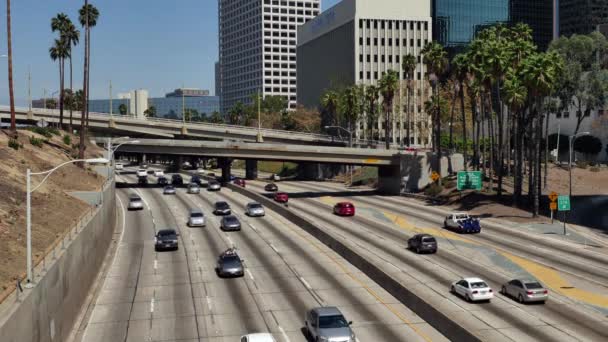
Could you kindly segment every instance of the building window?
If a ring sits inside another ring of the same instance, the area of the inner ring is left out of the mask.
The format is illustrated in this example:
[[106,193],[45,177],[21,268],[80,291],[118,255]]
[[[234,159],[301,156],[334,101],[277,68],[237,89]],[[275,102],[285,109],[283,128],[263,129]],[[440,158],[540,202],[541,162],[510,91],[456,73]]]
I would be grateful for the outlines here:
[[367,73],[367,79],[370,80],[371,78],[371,73],[369,70]]
[[556,114],[556,118],[561,118],[562,117],[562,113],[561,112],[557,112]]
[[378,38],[374,38],[374,46],[377,46],[378,44]]
[[376,72],[378,71],[374,72],[374,79],[378,79],[378,72]]
[[368,55],[366,55],[366,60],[368,63],[371,62],[371,57],[368,53]]
[[363,55],[360,54],[359,58],[360,56],[359,61],[362,62],[363,62]]
[[360,37],[359,40],[359,45],[363,45],[363,37]]
[[371,43],[371,40],[368,36],[368,38],[366,38],[366,43],[368,47]]
[[385,63],[386,59],[385,55],[382,55],[381,58],[382,63]]
[[359,74],[359,78],[361,81],[364,77],[364,74],[362,70]]
[[385,38],[381,38],[381,46],[385,46]]
[[563,112],[563,118],[569,118],[569,113],[570,112],[567,111]]
[[378,61],[378,55],[374,55],[374,62],[377,63]]

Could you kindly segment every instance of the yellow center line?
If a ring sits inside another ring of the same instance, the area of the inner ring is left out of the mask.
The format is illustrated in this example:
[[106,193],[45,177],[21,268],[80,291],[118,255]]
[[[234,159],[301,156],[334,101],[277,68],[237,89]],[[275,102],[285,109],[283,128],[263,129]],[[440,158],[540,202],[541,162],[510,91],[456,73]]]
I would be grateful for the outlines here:
[[417,334],[422,337],[425,341],[430,342],[433,340],[416,327],[414,323],[411,322],[388,303],[387,303],[374,291],[369,287],[360,279],[353,274],[338,260],[321,248],[318,241],[313,241],[309,234],[305,234],[302,230],[296,230],[292,228],[289,223],[286,227],[308,242],[308,244],[316,248],[319,252],[327,257],[335,264],[346,274],[360,285],[380,303],[390,311],[403,322],[407,325]]
[[[392,221],[395,225],[404,230],[416,233],[437,233],[449,240],[455,240],[468,243],[474,245],[487,247],[494,250],[506,258],[510,260],[531,274],[541,282],[547,285],[550,289],[567,297],[574,299],[596,306],[608,308],[608,296],[577,288],[574,287],[555,270],[551,268],[530,260],[514,255],[502,248],[479,241],[475,241],[454,233],[437,228],[425,228],[416,226],[400,215],[387,211],[380,211],[385,217]],[[332,197],[327,196],[319,198],[321,202],[330,205],[336,204],[339,200]],[[369,209],[374,209],[353,201],[359,206]]]

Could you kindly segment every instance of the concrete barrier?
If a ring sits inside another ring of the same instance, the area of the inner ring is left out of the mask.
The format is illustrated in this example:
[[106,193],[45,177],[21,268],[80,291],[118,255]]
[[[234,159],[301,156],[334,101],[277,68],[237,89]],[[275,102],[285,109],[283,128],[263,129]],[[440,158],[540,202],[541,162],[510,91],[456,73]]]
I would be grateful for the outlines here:
[[115,191],[113,183],[107,183],[103,193],[104,204],[93,209],[76,227],[72,229],[59,245],[39,264],[35,273],[35,287],[21,292],[17,290],[4,301],[0,308],[0,341],[5,342],[38,342],[65,341],[69,336],[93,283],[97,276],[113,236],[116,220],[116,212]]
[[385,272],[378,266],[370,262],[360,255],[353,249],[339,241],[334,237],[306,219],[296,214],[285,206],[263,196],[236,185],[227,183],[226,187],[262,204],[283,216],[291,222],[297,225],[329,247],[372,279],[389,293],[450,340],[455,341],[481,341],[477,337],[455,322],[411,291],[405,286]]

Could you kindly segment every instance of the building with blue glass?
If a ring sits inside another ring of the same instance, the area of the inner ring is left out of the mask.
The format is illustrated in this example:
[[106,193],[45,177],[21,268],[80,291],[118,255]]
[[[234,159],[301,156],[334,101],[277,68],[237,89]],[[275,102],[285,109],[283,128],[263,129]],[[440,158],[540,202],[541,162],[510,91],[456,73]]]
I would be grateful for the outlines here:
[[[183,103],[181,97],[147,98],[147,108],[154,106],[158,117],[181,117],[184,108],[196,110],[200,114],[210,115],[215,111],[219,112],[219,97],[213,96],[199,96],[195,97],[183,97]],[[89,100],[89,112],[110,113],[110,99]],[[120,114],[119,108],[122,103],[129,109],[131,106],[131,99],[112,99],[112,113],[116,115]],[[132,109],[131,114],[134,114]]]
[[432,0],[433,34],[433,39],[439,42],[452,54],[462,50],[473,39],[477,32],[499,23],[510,24],[521,22],[528,24],[533,29],[533,37],[540,50],[545,50],[553,37],[553,0]]

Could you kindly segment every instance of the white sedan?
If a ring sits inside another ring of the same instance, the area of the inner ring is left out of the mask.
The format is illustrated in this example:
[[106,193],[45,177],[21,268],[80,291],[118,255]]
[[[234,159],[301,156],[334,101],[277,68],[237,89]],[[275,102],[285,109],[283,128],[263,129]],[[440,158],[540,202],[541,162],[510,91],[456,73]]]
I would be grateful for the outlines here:
[[164,176],[164,172],[161,170],[155,170],[154,172],[154,176],[157,177],[159,177]]
[[472,278],[464,278],[451,284],[451,292],[461,296],[465,298],[468,302],[479,301],[489,301],[495,296],[493,291],[486,282],[479,278],[470,277]]
[[147,175],[147,170],[142,168],[137,170],[136,175],[139,177],[146,177]]

